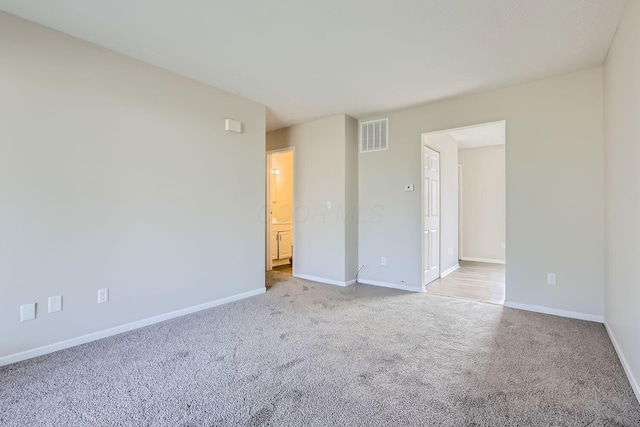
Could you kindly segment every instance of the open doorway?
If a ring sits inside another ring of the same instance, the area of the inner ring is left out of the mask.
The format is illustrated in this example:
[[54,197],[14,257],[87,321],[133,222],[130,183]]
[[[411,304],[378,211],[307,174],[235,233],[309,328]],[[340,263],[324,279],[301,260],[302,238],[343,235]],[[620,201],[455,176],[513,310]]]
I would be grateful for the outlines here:
[[423,253],[423,288],[425,292],[500,304],[504,304],[506,283],[505,278],[506,250],[506,124],[501,121],[434,132],[422,135],[423,171],[422,175]]
[[266,266],[268,271],[291,276],[293,272],[293,268],[294,198],[294,155],[293,148],[267,152],[267,163],[266,238]]

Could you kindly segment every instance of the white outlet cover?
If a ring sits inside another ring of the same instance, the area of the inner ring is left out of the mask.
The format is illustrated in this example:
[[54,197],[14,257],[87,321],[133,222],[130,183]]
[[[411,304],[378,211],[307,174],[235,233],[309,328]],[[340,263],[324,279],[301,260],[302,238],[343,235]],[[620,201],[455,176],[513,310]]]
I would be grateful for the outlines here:
[[409,185],[405,185],[405,191],[409,192],[414,191],[414,185],[412,184],[407,184]]
[[547,276],[547,283],[551,285],[556,285],[557,283],[557,277],[555,273],[548,273]]
[[57,296],[53,296],[48,298],[48,313],[52,313],[62,311],[62,297],[63,296],[59,295]]
[[98,303],[105,303],[109,301],[109,290],[108,288],[98,289]]
[[22,305],[20,307],[20,318],[21,322],[29,321],[30,320],[34,320],[36,317],[36,303],[30,303],[32,304],[28,304]]

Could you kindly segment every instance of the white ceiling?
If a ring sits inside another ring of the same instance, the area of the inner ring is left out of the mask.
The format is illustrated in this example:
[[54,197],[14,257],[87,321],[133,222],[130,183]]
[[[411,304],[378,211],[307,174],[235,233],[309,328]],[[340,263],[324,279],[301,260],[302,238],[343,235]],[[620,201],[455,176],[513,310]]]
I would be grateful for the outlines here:
[[273,129],[333,114],[345,113],[357,117],[592,67],[603,63],[627,0],[273,0],[269,1],[251,0],[0,0],[0,9],[262,103],[268,106],[268,128]]
[[486,146],[501,145],[505,144],[506,134],[505,121],[466,127],[446,132],[458,143],[458,149],[476,148]]

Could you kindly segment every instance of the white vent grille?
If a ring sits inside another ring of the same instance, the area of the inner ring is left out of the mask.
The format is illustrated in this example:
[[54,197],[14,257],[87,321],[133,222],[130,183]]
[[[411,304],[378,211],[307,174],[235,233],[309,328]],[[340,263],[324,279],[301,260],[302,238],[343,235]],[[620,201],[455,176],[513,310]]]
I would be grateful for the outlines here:
[[386,117],[385,119],[363,122],[360,125],[360,153],[368,152],[379,151],[388,149],[388,120]]

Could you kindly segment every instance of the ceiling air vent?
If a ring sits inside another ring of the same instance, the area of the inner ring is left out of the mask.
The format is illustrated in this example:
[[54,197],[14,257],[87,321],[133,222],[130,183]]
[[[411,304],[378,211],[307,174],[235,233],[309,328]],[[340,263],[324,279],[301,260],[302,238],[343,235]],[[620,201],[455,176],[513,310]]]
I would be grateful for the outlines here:
[[388,118],[370,121],[360,123],[360,153],[368,152],[379,151],[388,149]]

